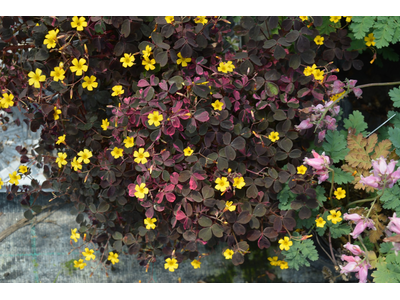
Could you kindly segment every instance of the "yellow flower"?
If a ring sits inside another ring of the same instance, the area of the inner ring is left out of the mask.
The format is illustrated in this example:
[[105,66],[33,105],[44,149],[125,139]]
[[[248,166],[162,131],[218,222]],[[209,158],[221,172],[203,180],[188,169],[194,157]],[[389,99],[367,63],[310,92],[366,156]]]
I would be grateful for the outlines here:
[[217,110],[222,111],[222,106],[223,108],[224,103],[219,101],[220,100],[216,100],[215,102],[211,104],[213,106],[214,110]]
[[348,23],[351,22],[352,18],[352,16],[344,16],[342,17],[346,18],[346,22]]
[[76,240],[80,238],[80,234],[78,233],[77,232],[77,228],[73,229],[71,229],[71,234],[70,239],[74,240],[75,243],[78,241]]
[[101,126],[104,131],[107,130],[107,129],[110,124],[107,118],[102,120],[102,124]]
[[96,77],[92,75],[90,78],[87,76],[84,77],[84,82],[82,83],[82,87],[85,88],[86,88],[90,91],[93,91],[93,88],[97,88],[98,84],[96,81]]
[[288,251],[293,244],[292,240],[291,242],[289,238],[290,237],[285,236],[284,239],[281,239],[277,242],[281,245],[279,246],[281,250],[283,250]]
[[284,261],[280,261],[280,264],[279,265],[281,269],[288,269],[288,263]]
[[165,19],[167,23],[172,24],[170,23],[174,22],[174,16],[166,16]]
[[154,112],[149,114],[148,117],[148,121],[149,125],[153,125],[157,127],[160,126],[161,123],[159,122],[163,120],[163,115],[158,112],[159,111],[154,111]]
[[72,18],[71,27],[73,28],[77,28],[77,31],[83,31],[85,26],[86,28],[87,26],[87,22],[84,20],[87,20],[83,17],[79,17],[75,16]]
[[308,20],[308,16],[299,16],[299,17],[303,22],[307,20]]
[[53,114],[54,120],[58,120],[59,119],[59,115],[63,112],[55,106],[54,107],[54,112]]
[[332,223],[335,224],[342,221],[342,218],[339,216],[341,216],[341,212],[339,211],[331,210],[330,213],[330,215],[328,215],[327,220],[331,220]]
[[208,19],[207,21],[206,16],[197,16],[194,20],[195,23],[200,23],[204,25],[208,23]]
[[338,200],[339,200],[346,197],[346,191],[341,188],[338,188],[334,193],[334,194]]
[[144,152],[144,148],[140,148],[139,151],[134,151],[134,155],[135,159],[133,160],[137,163],[139,163],[143,164],[147,163],[147,157],[149,157],[150,156],[148,152]]
[[279,139],[279,134],[278,132],[274,132],[274,131],[270,133],[268,137],[272,142],[278,141]]
[[75,57],[72,61],[73,66],[70,66],[71,73],[72,72],[76,72],[77,77],[78,76],[81,76],[84,71],[85,73],[88,69],[88,67],[89,66],[85,65],[86,61],[86,59],[82,58],[78,61]]
[[330,21],[336,23],[341,19],[341,16],[330,16]]
[[58,156],[56,160],[56,163],[58,163],[59,168],[62,168],[62,165],[66,165],[67,163],[67,161],[65,159],[67,158],[67,154],[66,153],[58,152]]
[[184,151],[184,155],[187,156],[191,156],[193,154],[194,150],[189,147],[186,148],[182,151]]
[[135,186],[135,191],[137,191],[133,194],[139,199],[143,199],[145,195],[147,195],[149,193],[149,189],[147,188],[145,183],[141,183],[140,186],[138,185]]
[[191,58],[183,58],[180,52],[176,55],[180,58],[178,59],[177,60],[177,64],[179,64],[177,65],[182,64],[182,67],[186,67],[188,64],[186,63],[191,62]]
[[324,71],[322,70],[317,69],[313,71],[313,73],[315,80],[317,80],[322,81],[324,77]]
[[233,70],[235,67],[232,63],[232,61],[227,61],[225,65],[228,70],[228,72],[233,72]]
[[153,53],[151,52],[152,50],[151,46],[147,45],[145,49],[145,50],[142,51],[144,57],[148,57]]
[[225,259],[232,259],[232,257],[234,253],[234,251],[230,249],[226,249],[224,253],[223,254],[225,257]]
[[347,91],[343,91],[342,93],[332,95],[331,97],[330,95],[330,100],[333,101],[335,101],[345,93]]
[[123,149],[121,148],[113,147],[115,148],[111,151],[111,155],[116,159],[123,156]]
[[90,259],[95,260],[94,250],[91,249],[90,251],[89,248],[85,248],[85,252],[82,252],[83,256],[85,256],[85,260],[90,261]]
[[318,35],[314,38],[314,42],[318,45],[323,45],[324,37],[322,37],[319,35]]
[[317,228],[318,227],[319,227],[323,228],[326,222],[322,217],[319,217],[319,218],[315,220]]
[[118,253],[116,253],[110,252],[108,257],[108,261],[109,259],[112,263],[114,266],[114,264],[119,262],[118,255]]
[[154,70],[155,68],[154,64],[156,63],[155,59],[150,59],[152,60],[148,59],[150,58],[144,57],[144,60],[142,60],[142,65],[144,65],[146,70]]
[[74,261],[74,267],[76,268],[80,268],[81,270],[88,264],[84,263],[83,259],[79,259],[79,262],[75,260]]
[[304,175],[306,172],[307,171],[307,167],[304,166],[304,165],[300,165],[302,166],[297,167],[297,174],[299,174]]
[[82,164],[79,162],[78,162],[76,157],[74,157],[73,161],[71,163],[71,168],[74,168],[74,172],[75,171],[79,170],[77,169],[81,170],[82,168]]
[[78,156],[81,156],[78,158],[78,162],[81,163],[82,163],[82,161],[86,164],[90,163],[90,159],[93,155],[92,156],[92,152],[87,149],[83,149],[85,150],[83,151],[78,152]]
[[229,68],[226,63],[222,62],[221,61],[218,67],[218,71],[225,73],[228,73],[229,72]]
[[1,186],[5,184],[4,183],[0,177],[0,189],[3,187]]
[[233,204],[233,201],[227,201],[226,204],[226,209],[227,209],[232,212],[233,211],[235,211],[236,207],[236,206],[231,204]]
[[46,76],[45,75],[41,75],[43,71],[37,68],[35,71],[36,72],[30,71],[28,75],[30,77],[29,81],[29,85],[34,85],[35,88],[40,88],[40,82],[44,82],[46,80]]
[[1,96],[3,96],[0,100],[1,106],[2,108],[6,108],[14,106],[14,102],[13,99],[14,97],[12,93],[9,94],[5,93]]
[[121,85],[117,85],[112,88],[113,91],[112,96],[114,96],[123,95],[124,93],[123,87]]
[[47,35],[46,34],[45,39],[43,43],[45,45],[47,45],[47,48],[50,49],[55,47],[56,46],[57,36],[59,29],[55,30],[57,31],[53,30],[49,31]]
[[215,187],[215,189],[220,190],[222,192],[224,192],[230,185],[230,184],[226,177],[220,177],[222,178],[218,178],[214,181],[218,184]]
[[122,57],[120,58],[120,62],[121,62],[124,68],[131,67],[134,65],[135,57],[131,54],[124,53],[124,57]]
[[234,181],[233,186],[238,189],[240,189],[245,186],[245,182],[243,177],[237,177],[233,179],[235,180]]
[[146,218],[144,221],[145,226],[146,224],[146,229],[151,230],[151,229],[155,229],[156,227],[157,226],[153,223],[157,222],[157,219],[155,218]]
[[19,184],[19,180],[21,179],[21,176],[16,174],[18,173],[15,171],[14,172],[9,174],[9,179],[10,177],[9,183],[17,185]]
[[65,76],[64,77],[65,72],[62,67],[56,67],[55,66],[54,71],[51,71],[50,76],[54,78],[52,79],[57,82],[57,81],[61,81],[64,80]]
[[124,142],[126,148],[130,148],[134,146],[134,138],[132,137],[127,136],[123,142]]
[[376,43],[374,42],[375,38],[373,33],[370,33],[368,36],[364,37],[364,41],[365,41],[367,46],[369,47],[371,46],[375,46]]
[[303,72],[305,76],[311,76],[315,70],[316,69],[316,65],[314,64],[313,63],[312,67],[308,66],[305,68]]
[[27,166],[22,165],[22,166],[19,167],[19,172],[23,174],[25,174],[28,170]]
[[191,265],[195,268],[193,269],[197,269],[201,267],[201,262],[197,260],[193,260],[191,263]]
[[167,268],[170,272],[174,272],[178,267],[178,264],[176,259],[175,258],[171,259],[172,258],[168,258],[164,261],[166,261],[165,265],[164,265],[166,270]]
[[275,257],[270,258],[272,257],[268,257],[268,261],[269,260],[271,265],[274,266],[278,266],[280,265],[280,261],[278,261],[278,256],[273,256]]

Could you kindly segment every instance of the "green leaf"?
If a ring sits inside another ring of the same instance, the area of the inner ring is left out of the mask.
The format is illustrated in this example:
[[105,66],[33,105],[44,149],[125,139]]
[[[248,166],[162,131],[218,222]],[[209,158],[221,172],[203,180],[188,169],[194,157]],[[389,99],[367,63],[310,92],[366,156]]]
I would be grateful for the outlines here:
[[380,48],[377,52],[379,56],[380,53],[384,59],[395,62],[399,61],[399,57],[400,57],[398,53],[396,53],[394,49],[390,47],[385,47],[381,49]]
[[394,128],[389,128],[388,131],[389,139],[392,143],[393,145],[396,149],[396,152],[399,156],[400,150],[400,128],[396,127]]
[[315,189],[317,194],[317,198],[318,202],[322,203],[321,204],[327,200],[327,197],[325,195],[325,190],[322,186],[318,185]]
[[[330,167],[334,170],[334,182],[340,185],[343,184],[345,184],[353,181],[354,179],[354,178],[351,173],[346,172],[339,168],[334,167]],[[329,174],[329,180],[327,181],[331,182],[332,180],[332,173]]]
[[357,39],[364,39],[364,37],[368,35],[370,28],[374,25],[375,19],[377,17],[367,16],[353,16],[352,21],[349,27],[352,31]]
[[329,16],[323,16],[323,22],[321,26],[316,27],[316,28],[319,32],[320,35],[324,34],[328,35],[332,32],[335,32],[337,28],[341,27],[340,26],[340,22],[336,23],[331,22]]
[[354,111],[353,114],[350,114],[348,119],[345,119],[344,122],[344,127],[348,130],[350,127],[356,129],[356,131],[355,135],[359,134],[357,133],[362,133],[365,137],[366,131],[365,133],[365,129],[367,129],[368,125],[364,120],[364,117],[361,112],[357,111]]
[[280,210],[290,210],[291,208],[290,204],[295,199],[297,195],[290,191],[290,188],[285,184],[283,189],[278,193],[277,199],[279,199],[279,204],[278,206]]
[[376,271],[372,272],[372,277],[374,277],[373,281],[376,283],[400,283],[400,265],[396,258],[395,254],[392,254],[387,256],[385,261],[385,257],[382,257],[382,256],[378,258],[378,262],[376,266]]
[[325,152],[325,154],[329,156],[332,160],[335,163],[339,162],[345,158],[349,151],[345,137],[341,135],[338,131],[332,131],[330,130],[326,133],[325,140],[322,146]]
[[400,192],[400,188],[397,184],[390,188],[386,188],[383,194],[380,198],[380,200],[383,204],[383,208],[392,210],[396,211],[396,214],[400,214],[400,200],[399,196]]
[[393,106],[396,107],[400,107],[400,89],[399,87],[395,87],[397,88],[394,88],[389,91],[389,95],[391,99],[393,102]]
[[[290,269],[294,268],[298,271],[301,267],[305,266],[309,267],[310,265],[309,260],[314,261],[318,260],[319,256],[314,244],[312,240],[307,239],[303,241],[292,240],[293,244],[288,251],[281,251],[285,256],[285,262],[286,260]],[[297,232],[292,235],[299,235]]]
[[[339,238],[344,235],[348,235],[352,230],[348,224],[346,223],[342,223],[338,224],[338,223],[336,224],[332,224],[334,225],[330,226],[330,231],[333,239],[334,238]],[[329,226],[329,222],[325,223]]]

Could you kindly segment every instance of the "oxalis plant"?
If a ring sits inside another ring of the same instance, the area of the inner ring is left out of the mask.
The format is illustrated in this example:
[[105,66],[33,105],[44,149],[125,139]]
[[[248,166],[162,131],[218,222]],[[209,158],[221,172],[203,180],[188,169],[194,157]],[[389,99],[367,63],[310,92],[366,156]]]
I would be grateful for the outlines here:
[[[400,120],[393,110],[389,112],[390,121],[380,128],[378,133],[367,133],[363,115],[356,110],[344,121],[344,130],[338,130],[337,122],[343,119],[339,103],[351,93],[361,100],[363,91],[376,84],[358,85],[355,79],[339,80],[336,74],[341,70],[361,69],[363,65],[356,51],[348,50],[352,41],[346,32],[352,17],[244,17],[232,19],[219,17],[0,17],[0,47],[2,51],[1,108],[9,114],[13,106],[26,110],[26,120],[32,131],[42,130],[40,145],[31,153],[21,146],[16,148],[21,155],[21,167],[0,180],[1,187],[7,189],[9,202],[20,194],[27,219],[42,209],[35,203],[39,194],[53,194],[51,201],[57,198],[73,203],[78,226],[71,229],[71,245],[80,258],[73,262],[76,269],[104,267],[107,271],[111,264],[118,264],[121,255],[133,255],[146,269],[157,260],[165,261],[165,270],[179,272],[179,265],[187,261],[197,270],[206,254],[198,246],[223,244],[222,255],[236,265],[243,264],[252,243],[261,249],[276,247],[275,256],[265,256],[273,267],[298,270],[317,260],[321,251],[325,251],[335,267],[335,273],[325,268],[323,273],[331,282],[341,278],[347,281],[352,273],[363,283],[372,272],[373,282],[400,282],[399,269],[400,202],[398,198],[400,172],[397,168]],[[46,180],[42,183],[29,175],[32,163],[43,170]],[[400,89],[395,87],[389,93],[395,108],[400,106]],[[31,186],[18,186],[23,175],[31,179]],[[367,47],[373,47],[370,39],[366,39]],[[381,83],[378,85],[395,85],[400,83]]]

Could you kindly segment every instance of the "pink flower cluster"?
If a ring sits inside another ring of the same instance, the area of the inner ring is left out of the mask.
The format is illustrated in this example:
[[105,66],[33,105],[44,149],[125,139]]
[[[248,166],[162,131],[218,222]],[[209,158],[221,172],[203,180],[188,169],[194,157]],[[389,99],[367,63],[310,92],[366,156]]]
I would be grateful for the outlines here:
[[305,113],[312,113],[307,119],[303,120],[300,124],[295,126],[296,130],[300,131],[301,130],[308,129],[312,127],[318,123],[326,109],[328,109],[332,116],[326,114],[323,120],[319,124],[317,128],[321,130],[318,134],[318,138],[321,142],[324,138],[326,133],[326,129],[331,130],[336,130],[337,127],[335,118],[332,118],[338,114],[341,108],[337,105],[333,106],[333,108],[328,108],[334,101],[330,101],[325,103],[325,105],[319,104],[315,106],[308,107],[300,110]]
[[387,165],[386,159],[382,156],[376,160],[372,160],[373,172],[373,175],[366,177],[361,176],[360,183],[370,186],[374,188],[381,189],[384,187],[388,187],[391,188],[400,178],[400,167],[395,171],[393,171],[398,161],[392,160]]
[[376,228],[372,219],[369,219],[354,213],[355,214],[349,214],[345,213],[342,218],[347,221],[353,221],[356,225],[353,231],[353,232],[349,234],[355,239],[367,228],[374,230],[376,230]]
[[304,159],[303,163],[308,165],[314,168],[317,171],[313,173],[320,176],[318,182],[319,184],[323,182],[329,178],[329,170],[328,170],[330,163],[330,158],[324,154],[326,153],[324,152],[320,155],[313,150],[312,149],[312,153],[314,157],[315,158],[304,158]]
[[343,88],[345,87],[347,90],[351,90],[355,95],[358,99],[362,98],[361,95],[362,95],[362,91],[360,88],[356,88],[355,86],[357,82],[357,80],[347,80],[346,84],[339,80],[335,80],[332,86],[333,87],[331,92],[329,93],[333,95],[338,94],[339,94],[345,91]]
[[345,266],[340,266],[341,270],[340,273],[343,274],[343,273],[347,274],[353,272],[357,272],[355,275],[359,280],[360,283],[367,283],[368,270],[371,266],[365,259],[361,259],[359,255],[366,256],[364,251],[361,250],[359,246],[348,243],[343,246],[355,256],[342,255],[340,260],[348,262]]
[[[393,217],[389,217],[390,221],[388,225],[387,224],[387,229],[386,233],[389,237],[390,236],[394,233],[400,235],[400,217],[399,219],[396,215],[394,212]],[[400,243],[398,242],[392,242],[392,245],[395,247],[391,249],[394,250],[397,257],[399,250],[400,252]]]

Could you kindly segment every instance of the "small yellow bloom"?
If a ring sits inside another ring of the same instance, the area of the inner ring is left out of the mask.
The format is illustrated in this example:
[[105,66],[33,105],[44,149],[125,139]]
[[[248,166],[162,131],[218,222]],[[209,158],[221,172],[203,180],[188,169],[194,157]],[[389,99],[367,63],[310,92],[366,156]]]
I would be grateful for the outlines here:
[[116,159],[123,156],[123,150],[122,148],[114,147],[115,148],[111,151],[111,155]]
[[216,100],[215,102],[211,104],[213,106],[214,110],[217,110],[222,111],[222,110],[224,103],[219,101],[220,100]]
[[184,155],[187,156],[191,156],[193,154],[194,150],[189,147],[186,148],[182,151],[184,151]]
[[268,137],[272,142],[275,142],[279,140],[279,134],[278,132],[274,132],[274,131],[270,133]]
[[172,24],[173,21],[174,23],[174,16],[166,16],[165,19],[167,23]]
[[346,22],[348,23],[351,22],[352,18],[352,16],[344,16],[342,17],[346,18]]
[[236,209],[236,206],[231,204],[233,204],[233,201],[227,201],[226,204],[226,209],[227,209],[232,212],[233,211],[237,210]]
[[149,125],[153,125],[157,127],[160,126],[161,123],[160,123],[163,119],[163,115],[158,112],[159,111],[154,111],[154,112],[149,114],[148,117],[148,121]]
[[124,68],[131,67],[134,65],[135,58],[132,54],[124,53],[124,57],[122,57],[120,58],[120,62],[121,62]]
[[83,259],[79,259],[79,262],[75,260],[74,261],[74,267],[76,268],[80,268],[81,270],[88,264],[84,263]]
[[193,269],[197,269],[201,267],[201,262],[197,260],[193,260],[191,263],[191,265],[195,268]]
[[72,65],[74,66],[70,66],[70,70],[75,73],[75,71],[77,76],[81,76],[84,71],[85,73],[88,69],[88,67],[89,66],[85,65],[86,61],[86,59],[82,58],[78,61],[75,57],[72,61]]
[[20,173],[25,174],[28,170],[27,166],[23,165],[19,167],[19,171]]
[[322,37],[319,35],[318,35],[314,38],[314,42],[318,45],[323,45],[324,37]]
[[299,16],[299,17],[303,22],[307,20],[308,20],[308,16]]
[[81,170],[82,168],[82,164],[79,162],[78,162],[76,157],[74,157],[73,161],[71,163],[71,168],[74,168],[74,172],[75,171],[79,170],[77,169]]
[[67,155],[66,153],[58,152],[58,156],[56,160],[56,163],[58,163],[59,168],[62,168],[62,165],[66,165],[67,164],[66,157],[67,159]]
[[49,31],[47,35],[46,34],[45,39],[43,43],[45,45],[47,45],[47,48],[50,49],[55,47],[56,45],[57,39],[57,35],[59,31],[59,29],[55,30],[53,30]]
[[145,195],[147,195],[149,193],[149,189],[147,188],[145,183],[141,183],[140,185],[136,185],[135,187],[135,191],[137,191],[133,194],[139,199],[143,199]]
[[207,21],[206,16],[197,16],[194,20],[195,23],[200,23],[204,25],[208,23],[208,19]]
[[330,215],[328,215],[327,220],[331,220],[332,223],[335,224],[342,221],[342,218],[339,216],[341,216],[341,212],[339,211],[331,210],[330,213]]
[[35,71],[36,72],[30,71],[28,75],[30,78],[28,82],[29,82],[29,85],[34,85],[35,88],[40,88],[40,82],[44,82],[46,80],[46,76],[45,75],[41,75],[43,71],[37,68]]
[[134,151],[134,157],[135,157],[134,161],[137,163],[145,164],[148,161],[147,158],[148,157],[150,156],[148,152],[144,152],[144,148],[140,148],[138,151]]
[[314,64],[313,63],[312,67],[308,66],[305,68],[303,72],[305,76],[311,76],[315,70],[316,69],[316,65]]
[[63,112],[55,106],[54,107],[54,112],[53,114],[54,120],[58,120],[59,119],[59,115]]
[[330,21],[336,23],[341,19],[341,16],[330,16]]
[[151,46],[147,45],[145,49],[145,50],[142,51],[143,56],[148,58],[152,53],[152,49]]
[[118,253],[116,253],[110,252],[108,257],[108,261],[109,259],[112,263],[114,266],[114,264],[119,262],[118,255]]
[[281,239],[277,242],[281,245],[279,246],[281,250],[283,250],[288,251],[293,244],[292,240],[291,242],[289,238],[290,237],[285,236],[284,239]]
[[171,259],[172,258],[168,258],[164,261],[166,262],[164,266],[165,266],[165,269],[167,269],[171,272],[173,272],[178,268],[178,264],[176,259],[175,258]]
[[110,124],[107,118],[105,119],[103,119],[102,122],[101,128],[105,131],[106,129],[107,131],[107,129]]
[[65,72],[62,67],[56,67],[53,69],[55,70],[50,72],[50,76],[54,78],[52,79],[57,82],[57,81],[61,81],[64,80],[65,76]]
[[364,41],[365,41],[367,46],[369,47],[371,46],[375,46],[376,43],[374,42],[375,38],[373,33],[370,33],[368,36],[364,37]]
[[4,108],[8,108],[14,106],[14,100],[13,102],[14,97],[12,93],[9,94],[5,93],[3,95],[2,93],[2,98],[0,100],[0,107]]
[[0,177],[0,189],[3,187],[1,186],[5,184],[4,183]]
[[226,177],[220,177],[222,178],[218,178],[214,181],[218,184],[215,187],[215,189],[220,190],[222,192],[224,192],[230,185],[230,184]]
[[279,267],[282,269],[288,269],[288,263],[284,261],[280,261]]
[[85,260],[90,261],[90,259],[95,260],[94,250],[91,249],[90,251],[89,248],[85,248],[85,252],[82,252],[83,256],[85,256]]
[[180,52],[176,55],[180,58],[177,59],[177,64],[179,64],[177,65],[182,64],[182,67],[186,67],[188,64],[186,63],[191,62],[191,58],[183,58]]
[[147,57],[145,56],[143,60],[142,61],[142,65],[144,65],[146,70],[154,70],[155,68],[154,64],[156,63],[155,59],[151,59],[151,60]]
[[155,229],[156,227],[155,222],[157,222],[157,219],[155,218],[146,218],[144,221],[145,226],[146,224],[146,229],[151,230],[151,229]]
[[338,188],[334,193],[334,194],[338,200],[339,200],[346,197],[346,191],[341,188]]
[[77,228],[73,229],[71,229],[71,234],[70,239],[74,240],[75,243],[78,241],[76,240],[80,238],[80,234],[78,233],[77,232]]
[[126,148],[130,148],[134,146],[134,138],[132,137],[127,136],[124,140],[125,141],[123,141]]
[[85,150],[83,151],[78,152],[78,157],[79,155],[78,162],[81,163],[82,163],[82,160],[85,164],[89,164],[90,163],[90,159],[93,155],[92,156],[92,152],[87,149],[83,149]]
[[97,88],[98,87],[98,83],[96,81],[96,77],[92,75],[91,77],[85,76],[84,78],[84,82],[82,83],[82,87],[85,88],[86,88],[90,91],[93,91],[93,88]]
[[313,71],[313,73],[315,80],[317,80],[322,81],[324,77],[324,71],[322,70],[317,69]]
[[225,257],[225,259],[232,259],[232,257],[234,253],[234,251],[230,249],[226,249],[224,253],[223,254]]
[[232,63],[232,61],[227,61],[225,65],[228,70],[228,72],[233,72],[233,70],[235,67]]
[[113,91],[112,96],[116,96],[125,94],[124,93],[124,90],[122,86],[121,85],[117,85],[112,88]]
[[300,165],[302,166],[297,167],[297,174],[299,174],[304,175],[306,172],[307,171],[307,167],[304,166],[304,165]]
[[16,174],[18,173],[15,171],[14,172],[9,174],[9,179],[10,177],[9,183],[17,185],[19,184],[19,180],[21,179],[21,176]]
[[226,64],[228,63],[220,62],[219,66],[218,67],[218,71],[222,72],[223,73],[228,73],[230,71],[230,67]]
[[275,257],[270,258],[272,257],[268,257],[268,261],[269,260],[271,265],[274,266],[278,266],[280,265],[280,261],[278,261],[278,256],[273,256]]
[[315,220],[317,228],[318,227],[319,227],[323,228],[326,222],[322,217],[319,217],[319,218]]
[[87,23],[85,18],[83,17],[79,17],[75,16],[72,18],[71,27],[73,28],[77,28],[77,31],[83,31],[85,26],[86,27],[87,27]]

